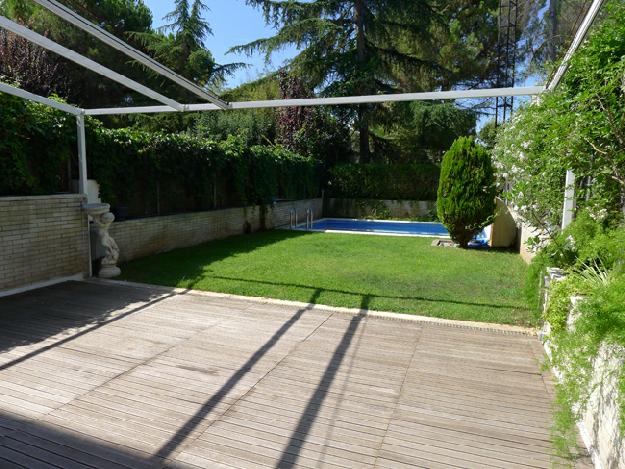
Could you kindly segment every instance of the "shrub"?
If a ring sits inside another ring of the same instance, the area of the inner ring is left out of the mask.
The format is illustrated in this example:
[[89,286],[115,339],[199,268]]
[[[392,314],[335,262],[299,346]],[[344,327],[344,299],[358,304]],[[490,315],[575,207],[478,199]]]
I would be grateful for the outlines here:
[[455,141],[443,158],[438,190],[437,209],[439,218],[449,231],[452,239],[462,247],[466,247],[472,238],[482,229],[492,221],[496,206],[496,190],[494,184],[494,175],[490,157],[485,148],[475,143],[473,137],[461,137]]
[[[575,423],[584,414],[593,392],[598,388],[592,382],[596,369],[596,359],[603,345],[605,358],[625,361],[625,276],[617,275],[602,284],[588,295],[588,299],[579,306],[579,315],[572,329],[561,329],[554,337],[552,364],[561,370],[565,370],[562,381],[556,384],[555,441],[559,450],[565,454],[577,436]],[[625,365],[614,370],[614,376],[617,386],[617,392],[614,397],[620,420],[620,438],[625,430]]]
[[328,190],[330,195],[334,197],[371,199],[406,200],[435,200],[439,174],[439,169],[436,165],[429,163],[413,163],[411,164],[346,164],[338,165],[330,170],[330,178]]

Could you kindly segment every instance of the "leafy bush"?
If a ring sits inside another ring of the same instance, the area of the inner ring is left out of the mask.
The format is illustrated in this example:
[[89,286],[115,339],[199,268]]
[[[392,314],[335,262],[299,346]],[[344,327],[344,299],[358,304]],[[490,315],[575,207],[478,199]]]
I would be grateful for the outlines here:
[[598,265],[607,270],[622,270],[625,264],[625,226],[612,226],[607,220],[599,221],[592,218],[588,211],[583,210],[578,213],[576,218],[566,229],[554,236],[550,243],[539,251],[532,261],[529,267],[525,290],[526,299],[531,309],[538,315],[542,312],[541,294],[539,290],[540,280],[545,274],[547,267],[557,267],[572,273],[589,265]]
[[440,168],[432,164],[427,163],[421,164],[415,163],[413,164],[390,165],[380,164],[346,164],[338,165],[330,170],[330,180],[328,186],[329,195],[333,197],[373,199],[402,200],[435,200]]
[[452,239],[462,247],[466,247],[472,238],[482,229],[491,222],[496,208],[494,178],[493,169],[489,155],[485,148],[475,143],[473,137],[461,137],[455,141],[447,153],[443,156],[438,193],[437,206],[439,218],[449,231]]
[[622,131],[625,120],[625,91],[622,80],[625,73],[625,3],[614,1],[609,3],[609,14],[575,55],[560,87],[554,92],[543,94],[539,103],[529,105],[517,112],[511,122],[498,134],[498,142],[494,150],[494,158],[502,178],[512,184],[509,196],[516,206],[520,215],[532,224],[551,232],[557,231],[561,218],[566,169],[573,169],[577,177],[576,191],[578,206],[587,208],[596,220],[623,219],[625,208],[625,135]]
[[[591,292],[588,299],[579,305],[579,316],[572,329],[562,329],[555,335],[552,362],[554,366],[566,371],[561,382],[556,384],[556,442],[561,452],[565,453],[571,442],[577,437],[575,423],[585,411],[591,396],[596,387],[592,382],[596,369],[596,359],[603,346],[605,358],[618,360],[621,364],[625,363],[625,276],[619,275]],[[616,404],[619,410],[621,438],[625,429],[625,365],[615,368],[613,376],[617,383]]]

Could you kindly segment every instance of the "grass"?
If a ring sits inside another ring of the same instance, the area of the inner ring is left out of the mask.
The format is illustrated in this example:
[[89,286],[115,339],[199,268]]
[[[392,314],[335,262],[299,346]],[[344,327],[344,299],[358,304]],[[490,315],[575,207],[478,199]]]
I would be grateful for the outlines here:
[[517,254],[508,252],[431,247],[432,238],[398,237],[295,232],[276,230],[225,239],[135,260],[122,266],[123,279],[155,284],[250,296],[259,296],[339,306],[417,314],[452,319],[523,325],[533,325],[535,321],[522,298],[526,266]]

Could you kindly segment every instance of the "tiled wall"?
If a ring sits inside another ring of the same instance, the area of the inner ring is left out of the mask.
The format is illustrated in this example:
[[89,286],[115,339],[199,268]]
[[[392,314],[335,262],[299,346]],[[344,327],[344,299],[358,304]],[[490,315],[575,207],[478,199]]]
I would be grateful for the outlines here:
[[87,222],[87,216],[81,207],[84,199],[81,195],[71,194],[36,197],[0,197],[0,291],[17,288],[62,277],[89,273],[89,256]]

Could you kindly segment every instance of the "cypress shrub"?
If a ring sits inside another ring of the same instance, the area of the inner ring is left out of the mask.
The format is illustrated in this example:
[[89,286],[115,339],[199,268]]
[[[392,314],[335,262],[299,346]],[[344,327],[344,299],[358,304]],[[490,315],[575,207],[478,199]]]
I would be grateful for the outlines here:
[[438,217],[448,230],[452,239],[465,249],[471,239],[493,220],[496,204],[496,190],[494,182],[494,173],[490,156],[485,148],[477,144],[472,137],[459,137],[444,156],[441,168],[437,204]]

